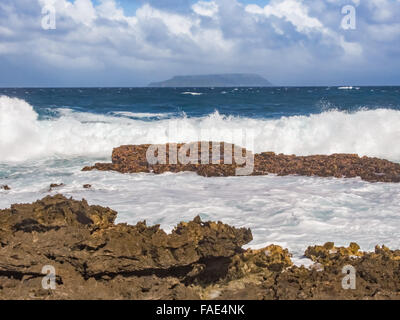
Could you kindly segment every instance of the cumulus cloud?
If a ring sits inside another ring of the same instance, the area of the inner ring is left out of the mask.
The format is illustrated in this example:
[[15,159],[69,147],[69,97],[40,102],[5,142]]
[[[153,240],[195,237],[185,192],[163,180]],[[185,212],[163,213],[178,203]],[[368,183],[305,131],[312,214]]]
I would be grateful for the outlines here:
[[192,5],[192,8],[195,13],[199,15],[204,16],[212,17],[217,14],[218,10],[218,5],[213,1],[208,2],[204,1],[200,1]]
[[308,9],[301,1],[292,0],[288,0],[278,1],[275,0],[268,4],[262,10],[259,6],[250,4],[246,7],[246,11],[253,13],[264,14],[268,18],[272,16],[288,21],[293,24],[298,32],[308,32],[314,29],[322,29],[323,25],[317,18],[309,16]]
[[[24,0],[3,0],[0,5],[0,85],[141,85],[177,74],[217,72],[259,72],[276,84],[291,85],[341,84],[352,83],[399,83],[400,30],[399,26],[400,0],[271,0],[263,6],[250,0],[245,3],[236,0],[190,1],[142,1],[133,13],[127,14],[122,2],[111,0],[38,0],[28,3]],[[342,7],[349,4],[356,6],[357,30],[341,30]],[[43,30],[41,26],[42,8],[50,5],[56,8],[56,30]]]

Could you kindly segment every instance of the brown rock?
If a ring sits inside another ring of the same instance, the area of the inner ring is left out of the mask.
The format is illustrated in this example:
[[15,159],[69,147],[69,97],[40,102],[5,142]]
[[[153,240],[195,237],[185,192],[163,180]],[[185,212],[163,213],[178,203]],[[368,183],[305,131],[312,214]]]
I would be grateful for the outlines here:
[[[47,296],[48,292],[41,289],[42,267],[49,264],[56,268],[58,289],[52,293],[51,298],[151,298],[198,297],[194,291],[185,287],[185,278],[190,278],[189,274],[202,260],[205,264],[211,259],[226,259],[241,251],[241,246],[253,239],[249,229],[236,229],[218,222],[202,222],[199,217],[190,222],[180,224],[168,235],[157,226],[147,227],[145,222],[140,222],[135,226],[124,224],[113,224],[117,213],[110,209],[97,206],[89,206],[85,200],[77,201],[58,195],[47,197],[32,204],[13,204],[10,209],[0,211],[0,297],[10,293],[20,298],[30,298],[30,292],[34,292],[35,297]],[[104,292],[95,292],[98,285],[103,288]],[[3,291],[7,283],[11,290]]]
[[287,250],[279,246],[271,245],[265,248],[257,250],[253,250],[249,249],[242,253],[235,256],[234,257],[229,267],[229,276],[232,278],[241,278],[246,276],[250,273],[261,273],[268,270],[276,272],[281,272],[286,268],[292,266],[293,264],[290,258],[291,256]]
[[333,242],[328,242],[321,246],[309,246],[305,252],[305,256],[316,262],[320,263],[324,265],[331,265],[334,260],[342,259],[343,257],[347,257],[356,258],[361,257],[365,254],[359,251],[360,248],[358,244],[354,243],[350,243],[349,247],[335,247]]
[[[61,195],[50,196],[31,204],[16,204],[5,210],[0,210],[0,299],[205,299],[400,299],[400,250],[391,250],[384,246],[377,246],[374,253],[360,252],[357,244],[351,243],[349,247],[335,247],[331,241],[322,246],[309,247],[304,254],[317,262],[311,269],[293,266],[288,250],[274,245],[258,250],[244,250],[240,247],[252,240],[250,229],[237,229],[219,222],[202,222],[198,216],[193,221],[181,223],[168,235],[157,226],[148,227],[144,221],[133,226],[125,224],[115,224],[116,212],[108,208],[97,206],[89,206],[85,200],[79,201],[68,199]],[[342,286],[342,267],[350,264],[356,269],[356,290],[345,290]],[[52,265],[56,271],[56,290],[42,289],[42,268],[46,265]]]
[[[234,157],[229,157],[231,164],[224,164],[225,149],[230,154],[234,154],[235,150],[235,145],[226,143],[195,142],[187,144],[176,144],[154,145],[153,147],[161,151],[165,150],[165,159],[161,165],[160,163],[154,164],[148,163],[146,153],[152,145],[130,145],[122,146],[113,150],[111,164],[97,163],[93,166],[83,168],[82,171],[98,170],[103,171],[117,171],[123,173],[138,173],[142,172],[159,174],[167,172],[172,172],[193,171],[203,176],[230,176],[235,175],[235,169],[243,166],[236,163]],[[193,147],[198,149],[193,149],[193,155],[197,155],[197,162],[184,164],[178,160],[186,156],[188,160],[193,159],[189,150]],[[213,146],[219,146],[219,152],[214,152],[216,155],[213,159]],[[204,157],[202,157],[202,143],[206,145],[203,150],[207,150]],[[246,154],[246,150],[241,148],[237,152],[241,151],[243,156]],[[157,151],[152,154],[156,157],[159,155]],[[205,162],[209,164],[200,164]],[[187,150],[182,147],[186,146]]]
[[[348,178],[360,177],[364,180],[371,182],[400,182],[400,164],[377,158],[361,157],[355,154],[342,154],[303,156],[276,154],[272,152],[264,152],[259,154],[254,154],[254,169],[250,175],[266,175],[270,173],[281,176],[290,175],[316,176],[325,177]],[[180,151],[184,144],[175,144],[157,145],[158,149],[166,152],[165,163],[150,164],[147,160],[146,154],[151,145],[126,145],[114,149],[112,155],[112,163],[97,163],[91,167],[84,167],[82,171],[97,170],[107,171],[111,170],[126,173],[151,172],[157,174],[168,172],[192,171],[205,177],[232,176],[237,174],[236,170],[245,165],[237,163],[232,155],[236,149],[242,151],[242,156],[246,156],[246,150],[231,144],[211,142],[195,142],[187,144],[188,148],[197,145],[197,152],[194,148],[193,155],[197,155],[197,159],[201,159],[201,145],[206,144],[204,150],[208,150],[208,154],[203,152],[204,160],[208,160],[208,164],[204,164],[200,160],[196,163],[181,164],[176,157],[176,150]],[[220,147],[216,158],[212,158],[213,145]],[[225,151],[228,159],[231,159],[231,163],[225,163]],[[181,153],[189,157],[190,151]],[[158,156],[158,152],[154,152],[154,156]]]
[[2,185],[0,188],[1,189],[6,190],[7,191],[12,189],[7,185]]
[[48,190],[49,192],[56,188],[62,187],[65,186],[63,183],[58,183],[60,184],[53,183],[55,184],[50,184],[49,190]]

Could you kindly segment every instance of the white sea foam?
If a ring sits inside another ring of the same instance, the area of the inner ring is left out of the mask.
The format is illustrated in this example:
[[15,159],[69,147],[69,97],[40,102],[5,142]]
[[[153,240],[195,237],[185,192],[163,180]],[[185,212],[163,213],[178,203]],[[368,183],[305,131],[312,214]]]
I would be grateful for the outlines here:
[[[348,152],[380,157],[400,161],[400,148],[398,144],[400,137],[400,111],[384,109],[359,111],[352,113],[329,111],[309,116],[285,117],[273,120],[221,116],[218,112],[199,118],[188,118],[184,114],[181,118],[146,121],[129,117],[76,112],[70,109],[57,109],[57,118],[39,121],[38,116],[31,106],[23,100],[0,97],[0,182],[11,187],[10,191],[0,190],[0,208],[7,208],[13,203],[32,202],[47,195],[50,183],[62,183],[66,185],[51,193],[59,192],[77,199],[86,198],[90,203],[108,206],[119,212],[118,222],[134,223],[146,219],[149,224],[159,224],[169,232],[180,220],[191,220],[198,214],[205,220],[219,220],[238,227],[250,227],[255,238],[248,246],[258,248],[274,243],[287,247],[294,253],[295,262],[304,263],[301,256],[308,245],[333,241],[340,245],[347,245],[351,241],[359,242],[363,250],[372,250],[376,244],[385,244],[394,248],[400,248],[400,239],[393,236],[400,227],[400,184],[370,183],[355,179],[342,179],[292,176],[284,177],[268,176],[248,177],[206,178],[190,173],[154,175],[150,174],[121,174],[113,172],[81,172],[81,168],[96,161],[89,157],[109,158],[113,147],[129,143],[163,143],[168,141],[185,142],[198,140],[199,131],[208,132],[208,140],[231,142],[233,129],[252,129],[255,133],[255,152],[266,151],[301,154]],[[178,124],[178,136],[170,137],[168,133],[171,123]],[[93,189],[84,189],[83,184],[91,184]],[[23,165],[12,161],[26,161]]]
[[356,90],[360,90],[360,87],[346,86],[342,86],[344,87],[338,87],[339,90],[351,90],[355,89]]
[[203,93],[193,92],[184,92],[181,94],[187,95],[191,95],[196,96],[203,95]]
[[[248,246],[254,248],[260,248],[273,243],[289,248],[297,262],[304,263],[300,258],[308,245],[321,244],[332,240],[338,245],[347,245],[352,241],[358,242],[363,250],[372,250],[376,244],[384,244],[393,248],[400,248],[400,238],[395,236],[400,226],[400,184],[369,183],[358,179],[343,179],[293,176],[279,177],[274,175],[250,177],[204,178],[193,173],[165,174],[160,175],[146,174],[122,174],[114,172],[83,172],[79,169],[92,162],[83,159],[64,162],[38,162],[28,168],[17,166],[10,168],[3,168],[9,177],[0,182],[12,186],[11,191],[0,191],[0,208],[7,208],[13,203],[32,202],[49,194],[48,190],[50,183],[62,183],[66,185],[50,193],[58,192],[79,200],[85,198],[91,203],[110,207],[119,212],[117,222],[125,222],[133,224],[146,219],[149,225],[160,224],[168,233],[178,222],[191,220],[198,214],[204,220],[219,220],[234,226],[251,228],[254,239]],[[93,189],[84,189],[82,184],[91,184]]]
[[341,86],[343,87],[338,87],[339,90],[351,90],[354,88],[351,86]]
[[124,111],[121,111],[117,112],[112,112],[112,115],[115,115],[130,118],[167,118],[171,116],[171,113],[137,113]]
[[[173,119],[159,119],[152,121],[115,116],[76,112],[69,109],[59,109],[60,117],[53,119],[39,121],[36,113],[30,105],[22,100],[1,96],[0,101],[0,163],[48,158],[97,157],[110,157],[112,148],[124,144],[180,142],[189,142],[204,139],[219,141],[233,142],[232,135],[233,130],[243,129],[254,132],[254,148],[250,146],[255,152],[270,151],[301,155],[341,153],[357,153],[361,155],[374,156],[400,162],[400,111],[388,109],[366,110],[350,113],[334,110],[308,116],[283,117],[279,119],[263,119],[223,116],[216,112],[204,117],[195,118],[181,117]],[[177,134],[173,135],[169,130],[172,125],[177,127]]]

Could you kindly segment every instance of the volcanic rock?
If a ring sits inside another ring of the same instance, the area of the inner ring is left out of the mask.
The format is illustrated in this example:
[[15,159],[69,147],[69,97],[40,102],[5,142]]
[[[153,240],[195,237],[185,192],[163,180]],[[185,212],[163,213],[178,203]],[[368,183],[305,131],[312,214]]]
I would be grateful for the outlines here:
[[[375,182],[400,182],[400,164],[377,158],[361,157],[355,154],[342,154],[301,156],[277,154],[270,152],[255,154],[245,149],[232,144],[213,142],[196,142],[185,145],[181,144],[155,145],[158,150],[165,151],[165,157],[162,162],[150,163],[146,156],[149,149],[153,145],[126,145],[114,149],[112,155],[112,163],[97,163],[93,166],[82,168],[83,171],[97,170],[106,171],[110,170],[125,173],[137,173],[141,172],[158,174],[166,172],[172,172],[191,171],[205,177],[226,176],[237,176],[237,170],[248,166],[251,159],[253,167],[244,175],[259,175],[276,174],[280,176],[292,175],[348,178],[361,177],[364,181]],[[188,147],[182,151],[188,159],[194,159],[194,161],[182,164],[176,154],[176,150],[180,151],[183,146]],[[202,144],[206,144],[204,150],[209,150],[204,155],[201,151]],[[238,149],[241,158],[237,159],[233,156]],[[219,151],[213,153],[213,146],[219,146]],[[193,152],[189,151],[191,146],[198,146]]]
[[[57,271],[59,289],[55,291],[53,297],[62,298],[65,293],[70,298],[84,298],[83,293],[76,289],[82,286],[89,286],[92,282],[94,291],[97,281],[110,281],[115,279],[110,287],[104,289],[103,297],[113,297],[124,298],[119,294],[138,295],[144,286],[154,283],[160,284],[162,288],[179,286],[185,292],[184,286],[181,282],[192,270],[195,264],[213,259],[225,259],[241,251],[241,246],[252,240],[250,229],[237,229],[218,222],[202,222],[199,217],[190,222],[182,222],[168,235],[157,226],[147,227],[145,221],[133,226],[122,224],[115,225],[116,211],[98,206],[89,206],[85,200],[77,201],[58,195],[47,197],[32,204],[13,204],[10,209],[0,210],[0,296],[4,298],[4,283],[9,283],[13,279],[18,281],[8,286],[16,286],[26,294],[17,298],[29,298],[29,291],[41,295],[40,281],[32,281],[43,277],[41,270],[44,265],[53,265]],[[129,284],[120,281],[127,277],[135,283],[135,294]],[[113,286],[126,285],[122,290],[111,291]]]
[[[239,159],[241,157],[246,158],[246,149],[239,148],[232,144],[222,143],[209,143],[205,141],[205,146],[201,146],[204,142],[195,142],[187,144],[176,144],[170,143],[163,145],[152,145],[148,144],[142,145],[130,145],[122,146],[113,150],[112,157],[112,163],[97,163],[93,166],[83,168],[82,171],[98,170],[103,171],[107,171],[111,170],[123,173],[138,173],[142,172],[159,174],[167,172],[173,172],[192,171],[204,176],[232,176],[236,174],[236,169],[245,166],[242,164],[238,164],[234,156],[236,150]],[[165,156],[163,163],[149,163],[147,154],[150,147],[155,148],[154,156],[159,157],[159,152],[163,152]],[[225,150],[229,156],[229,160],[225,161]],[[248,157],[253,156],[249,151]]]
[[316,262],[320,263],[323,265],[331,265],[333,262],[333,260],[343,259],[345,257],[349,257],[354,258],[361,257],[365,254],[363,252],[359,251],[360,247],[357,243],[350,243],[349,247],[335,247],[333,242],[328,242],[321,246],[309,246],[305,252],[305,256]]
[[[46,197],[31,204],[13,204],[10,209],[0,210],[0,299],[212,299],[400,299],[400,250],[391,250],[384,246],[377,246],[374,252],[360,252],[358,244],[353,243],[348,247],[335,247],[333,243],[307,248],[305,255],[317,263],[311,268],[294,266],[287,249],[274,245],[258,250],[242,250],[242,246],[252,240],[251,230],[243,228],[238,229],[219,222],[204,222],[198,217],[189,222],[182,222],[168,235],[158,225],[149,227],[143,222],[132,225],[114,223],[117,213],[111,209],[89,204],[84,200],[78,201],[56,195]],[[342,287],[343,267],[349,265],[356,269],[356,290],[347,290]],[[44,266],[55,268],[55,289],[42,288]]]

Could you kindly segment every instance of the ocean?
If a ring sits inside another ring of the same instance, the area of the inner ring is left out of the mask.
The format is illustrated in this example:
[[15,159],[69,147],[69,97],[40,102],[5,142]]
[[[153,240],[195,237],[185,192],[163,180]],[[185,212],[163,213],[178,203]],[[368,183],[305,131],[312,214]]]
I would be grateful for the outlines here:
[[[308,263],[301,257],[307,246],[332,241],[339,245],[347,245],[353,240],[364,250],[372,250],[377,243],[399,249],[400,239],[396,235],[400,225],[400,183],[368,183],[359,178],[347,179],[290,176],[280,177],[274,175],[245,177],[203,178],[194,173],[138,174],[122,174],[115,172],[81,172],[84,166],[110,161],[112,148],[125,144],[132,144],[198,141],[201,130],[207,140],[232,142],[232,130],[252,130],[254,137],[250,148],[255,152],[272,151],[279,153],[302,155],[342,153],[355,153],[400,162],[400,87],[273,87],[266,88],[60,88],[50,89],[8,88],[0,89],[0,185],[9,185],[11,190],[0,190],[0,208],[6,208],[15,203],[31,202],[50,194],[61,193],[79,200],[85,198],[89,203],[110,207],[119,213],[117,222],[135,223],[145,219],[149,225],[160,224],[168,233],[178,222],[192,220],[197,214],[204,220],[218,220],[234,226],[251,228],[254,239],[247,247],[258,248],[274,243],[289,248],[296,263]],[[179,134],[171,138],[169,131],[172,123],[179,128]],[[48,191],[51,183],[64,183],[60,188]],[[84,184],[92,184],[91,190],[83,188]]]

